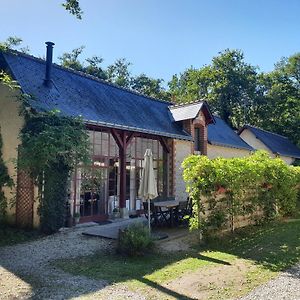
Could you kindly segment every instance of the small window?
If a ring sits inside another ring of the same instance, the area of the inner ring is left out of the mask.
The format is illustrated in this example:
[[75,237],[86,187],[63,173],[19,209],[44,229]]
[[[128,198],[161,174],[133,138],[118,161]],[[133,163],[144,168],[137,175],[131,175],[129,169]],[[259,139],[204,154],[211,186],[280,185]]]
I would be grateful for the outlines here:
[[194,140],[194,150],[197,151],[201,151],[201,145],[200,132],[200,128],[194,128],[194,135],[195,133]]

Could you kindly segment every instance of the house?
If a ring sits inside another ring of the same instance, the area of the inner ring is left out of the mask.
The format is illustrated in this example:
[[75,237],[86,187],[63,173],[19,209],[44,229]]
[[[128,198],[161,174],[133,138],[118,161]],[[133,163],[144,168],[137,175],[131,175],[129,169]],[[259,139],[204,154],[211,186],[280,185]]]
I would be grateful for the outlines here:
[[288,164],[292,164],[295,160],[300,158],[300,149],[290,141],[284,136],[249,125],[245,125],[238,133],[241,138],[247,143],[257,150],[265,150],[269,152],[273,157],[279,157],[283,160]]
[[248,144],[224,121],[218,116],[214,116],[215,121],[215,125],[208,125],[208,157],[212,159],[218,157],[230,158],[233,157],[244,157],[249,155],[256,150]]
[[176,189],[175,190],[175,195],[177,199],[184,199],[188,196],[185,190],[185,184],[182,178],[182,172],[181,163],[188,155],[195,154],[207,155],[210,158],[222,157],[226,158],[235,157],[241,157],[248,156],[254,149],[240,138],[238,134],[231,129],[220,117],[211,114],[208,105],[204,100],[199,102],[170,106],[170,110],[175,121],[182,123],[184,130],[192,136],[194,142],[179,140],[174,141],[174,150],[176,154],[174,163],[176,171],[175,176]]
[[[129,210],[140,209],[140,202],[137,193],[141,176],[143,156],[147,148],[152,149],[159,194],[163,196],[174,196],[179,200],[185,200],[187,196],[182,178],[181,162],[190,154],[195,153],[211,156],[221,155],[223,151],[247,155],[251,149],[226,125],[218,117],[214,117],[205,101],[181,105],[174,105],[169,102],[156,99],[128,90],[86,74],[59,66],[52,63],[53,43],[47,42],[47,61],[15,51],[0,52],[0,69],[10,74],[21,87],[21,92],[34,97],[28,103],[35,112],[58,110],[65,116],[82,116],[92,144],[91,158],[93,163],[89,166],[77,168],[71,176],[68,198],[72,214],[80,212],[82,222],[104,220],[108,218],[114,207],[119,207],[123,216],[127,215]],[[19,92],[0,84],[0,125],[3,142],[3,158],[16,185],[13,191],[5,189],[5,194],[9,201],[16,196],[16,206],[8,210],[11,221],[23,226],[38,226],[39,220],[37,211],[39,203],[35,199],[39,191],[28,175],[16,168],[14,162],[18,160],[19,133],[24,123],[23,117],[19,115],[19,104],[16,100]],[[97,191],[90,191],[88,181],[91,175],[98,185]],[[224,138],[213,130],[212,126],[217,126],[224,134]]]

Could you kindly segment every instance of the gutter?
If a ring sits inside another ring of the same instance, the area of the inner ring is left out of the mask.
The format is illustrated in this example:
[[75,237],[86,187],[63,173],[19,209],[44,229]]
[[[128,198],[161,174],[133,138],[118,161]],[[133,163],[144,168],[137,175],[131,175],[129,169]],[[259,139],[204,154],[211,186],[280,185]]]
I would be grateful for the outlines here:
[[145,133],[154,135],[167,137],[182,140],[193,141],[193,138],[190,136],[186,136],[168,133],[151,130],[143,129],[138,128],[129,126],[121,125],[113,123],[102,122],[90,120],[84,120],[85,124],[90,125],[95,125],[107,127],[117,129],[126,130],[136,132]]
[[229,148],[240,149],[249,151],[253,152],[251,151],[255,151],[255,149],[253,148],[250,149],[245,147],[241,147],[235,146],[228,144],[221,143],[209,141],[207,142],[212,145],[227,147]]

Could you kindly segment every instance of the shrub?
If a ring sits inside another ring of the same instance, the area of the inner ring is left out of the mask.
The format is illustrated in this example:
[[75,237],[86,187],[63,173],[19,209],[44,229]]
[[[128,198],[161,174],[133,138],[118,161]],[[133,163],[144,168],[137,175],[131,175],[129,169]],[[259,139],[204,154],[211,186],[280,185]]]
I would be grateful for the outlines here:
[[142,224],[133,224],[124,230],[119,232],[118,250],[117,248],[118,253],[123,254],[130,256],[140,256],[144,255],[153,249],[154,243],[150,233],[148,227]]
[[[183,175],[184,179],[187,184],[187,190],[193,201],[193,206],[194,216],[191,220],[190,225],[192,229],[197,228],[202,230],[210,226],[221,227],[228,219],[233,232],[234,229],[234,217],[244,215],[251,215],[255,218],[258,218],[256,212],[261,211],[265,220],[268,221],[278,216],[283,216],[291,214],[296,210],[297,202],[297,197],[299,197],[300,177],[300,171],[299,167],[288,166],[281,159],[277,158],[273,159],[264,151],[257,151],[253,155],[243,158],[217,158],[211,160],[204,156],[198,156],[194,155],[187,158],[183,163],[184,172]],[[207,199],[209,204],[207,208],[201,199]]]

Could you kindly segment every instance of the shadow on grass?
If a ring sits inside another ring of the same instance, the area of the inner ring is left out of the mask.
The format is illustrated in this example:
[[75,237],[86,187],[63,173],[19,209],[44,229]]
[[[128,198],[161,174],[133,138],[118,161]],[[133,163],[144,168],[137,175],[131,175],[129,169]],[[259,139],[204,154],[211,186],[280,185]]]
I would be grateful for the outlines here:
[[257,264],[262,266],[268,270],[278,272],[288,268],[300,261],[300,220],[296,220],[292,222],[274,223],[261,226],[253,226],[236,231],[234,235],[230,235],[217,239],[209,239],[206,248],[210,250],[224,252],[246,259],[251,260]]
[[[178,299],[192,299],[187,296],[183,295],[164,286],[163,283],[181,276],[184,272],[189,271],[196,270],[203,266],[211,264],[222,265],[230,265],[230,256],[250,260],[257,264],[271,271],[280,271],[286,269],[300,260],[300,220],[289,223],[275,223],[262,226],[255,226],[245,229],[239,230],[233,235],[229,235],[216,239],[210,239],[205,246],[196,246],[193,251],[185,252],[160,253],[152,254],[138,258],[136,257],[128,258],[109,253],[105,254],[101,253],[74,261],[69,260],[58,262],[57,266],[70,273],[80,275],[84,275],[96,279],[103,279],[111,283],[126,282],[136,281],[144,284],[171,297]],[[291,272],[291,276],[299,276],[298,272]]]
[[[177,278],[187,271],[191,271],[196,270],[206,265],[230,265],[230,259],[228,254],[244,259],[251,260],[255,263],[271,271],[280,271],[289,267],[299,261],[300,257],[300,220],[294,222],[280,223],[275,223],[259,227],[254,226],[243,230],[239,230],[232,236],[228,235],[220,239],[210,239],[205,246],[196,246],[192,251],[184,252],[160,253],[153,253],[143,257],[123,257],[113,253],[103,252],[90,256],[72,259],[56,261],[54,265],[74,275],[82,275],[95,280],[104,280],[109,283],[117,283],[122,282],[126,284],[130,282],[134,288],[138,288],[144,285],[148,286],[159,292],[176,299],[184,299],[193,300],[187,295],[181,294],[178,290],[174,291],[164,285],[164,282]],[[74,291],[70,287],[69,298],[76,297],[90,293],[99,291],[104,287],[100,283],[93,286],[82,286],[82,283],[78,277],[78,285]],[[45,283],[37,281],[33,274],[30,276],[11,270],[14,273],[30,284],[35,294],[32,299],[38,298],[41,294],[44,288]],[[299,272],[291,269],[290,276],[299,278]],[[55,299],[55,290],[52,295]]]
[[157,283],[145,278],[141,278],[140,281],[145,284],[169,296],[171,296],[175,298],[175,299],[188,300],[196,300],[196,298],[192,298],[181,294],[169,289],[158,284]]
[[34,240],[37,239],[42,236],[42,234],[36,230],[28,230],[20,229],[15,227],[0,223],[0,247],[13,245],[16,244]]
[[193,299],[186,295],[181,294],[164,286],[163,283],[171,279],[175,279],[180,276],[186,271],[195,270],[202,266],[211,264],[226,265],[231,265],[228,261],[204,255],[193,251],[194,252],[154,253],[141,257],[127,257],[112,253],[98,253],[92,256],[86,257],[82,257],[76,260],[64,260],[58,261],[54,264],[65,271],[75,275],[83,275],[95,279],[105,280],[109,283],[127,283],[135,289],[142,287],[141,283],[150,287],[168,296],[177,299]]

